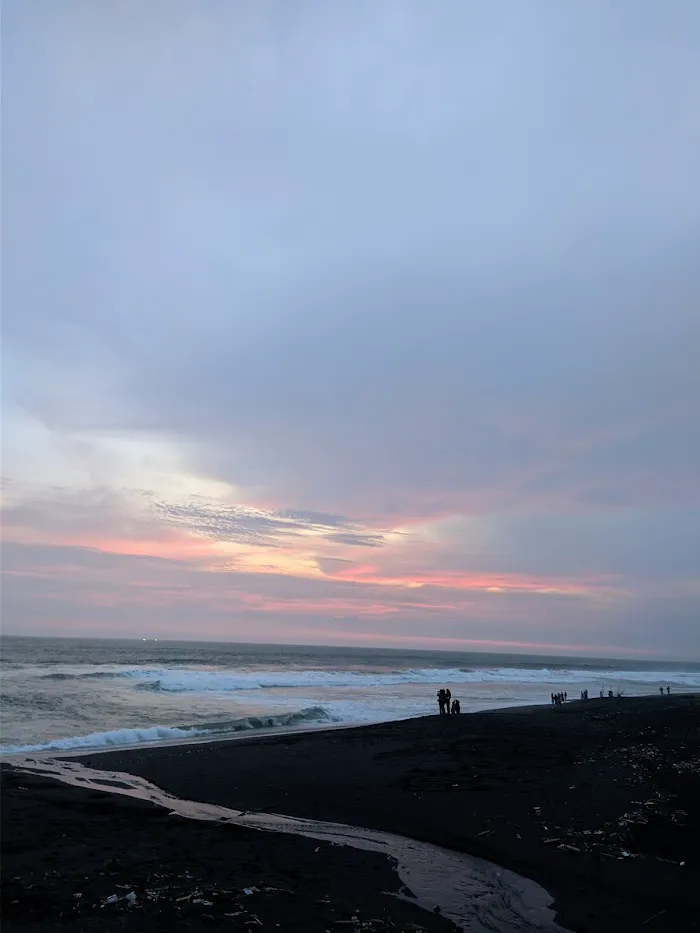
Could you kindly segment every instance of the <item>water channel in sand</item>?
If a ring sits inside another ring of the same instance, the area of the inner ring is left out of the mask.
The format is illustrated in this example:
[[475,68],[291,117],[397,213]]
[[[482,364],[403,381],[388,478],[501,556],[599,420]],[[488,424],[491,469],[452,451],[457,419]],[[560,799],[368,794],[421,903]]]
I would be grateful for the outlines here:
[[168,809],[171,813],[184,818],[215,822],[226,822],[263,831],[292,834],[367,851],[380,852],[394,861],[401,881],[422,908],[432,910],[439,906],[441,914],[469,933],[519,933],[523,931],[538,931],[548,933],[568,933],[565,929],[555,923],[551,896],[536,883],[484,860],[393,834],[340,824],[302,819],[278,814],[240,811],[220,806],[176,798],[140,777],[124,773],[88,768],[75,761],[46,758],[15,758],[11,763],[18,771],[50,777],[70,785],[137,798]]

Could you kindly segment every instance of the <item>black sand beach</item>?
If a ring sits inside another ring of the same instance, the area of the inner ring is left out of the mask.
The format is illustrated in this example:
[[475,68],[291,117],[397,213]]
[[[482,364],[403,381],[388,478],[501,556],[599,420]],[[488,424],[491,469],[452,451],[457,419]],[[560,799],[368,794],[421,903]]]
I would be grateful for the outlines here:
[[[686,933],[700,929],[700,696],[579,701],[560,708],[523,708],[441,718],[436,716],[364,728],[90,755],[80,759],[91,767],[135,773],[180,797],[242,809],[270,811],[388,831],[486,858],[539,883],[554,897],[558,923],[571,930],[604,933],[635,931]],[[355,930],[366,930],[452,929],[448,921],[381,892],[399,890],[399,880],[385,857],[301,838],[181,819],[148,804],[20,774],[3,767],[2,897],[5,930],[170,930],[175,925],[198,929]],[[137,891],[139,907],[123,902],[99,907],[110,894],[122,896]],[[145,889],[161,891],[158,899],[144,900]]]

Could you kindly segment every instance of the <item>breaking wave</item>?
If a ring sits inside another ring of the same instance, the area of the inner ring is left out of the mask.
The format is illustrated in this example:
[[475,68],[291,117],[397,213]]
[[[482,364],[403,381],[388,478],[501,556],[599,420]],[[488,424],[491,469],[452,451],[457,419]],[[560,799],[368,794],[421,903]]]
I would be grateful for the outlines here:
[[224,737],[245,731],[269,729],[313,723],[332,722],[337,720],[327,710],[319,705],[294,712],[269,716],[251,716],[239,719],[181,726],[177,727],[157,726],[142,728],[128,728],[51,740],[37,744],[0,747],[0,755],[9,755],[34,752],[105,749],[164,741],[183,740],[200,737]]
[[69,680],[95,680],[134,676],[140,671],[147,674],[149,673],[147,669],[119,669],[115,670],[96,670],[84,672],[55,672],[38,675],[44,680],[64,681]]
[[700,689],[700,671],[533,668],[483,668],[471,669],[449,668],[407,669],[381,672],[365,671],[298,669],[276,670],[196,670],[184,668],[123,668],[114,670],[74,673],[56,672],[42,676],[49,679],[132,678],[138,689],[174,693],[196,693],[246,691],[261,689],[319,687],[369,688],[398,685],[487,684],[554,684],[562,686],[569,684],[589,685],[598,681],[615,684],[621,682],[645,684],[668,683],[678,689]]

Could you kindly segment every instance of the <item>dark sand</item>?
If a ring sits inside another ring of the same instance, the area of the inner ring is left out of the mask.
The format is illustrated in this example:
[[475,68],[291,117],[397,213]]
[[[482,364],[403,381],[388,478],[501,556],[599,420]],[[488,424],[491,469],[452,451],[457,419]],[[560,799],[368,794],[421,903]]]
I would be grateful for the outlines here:
[[[562,708],[513,709],[452,717],[432,717],[357,729],[91,755],[80,759],[89,766],[137,774],[178,796],[241,809],[257,809],[384,830],[484,857],[538,882],[554,896],[558,922],[571,930],[604,933],[635,931],[686,933],[700,929],[700,696],[579,701]],[[148,805],[3,770],[3,910],[5,930],[164,930],[187,925],[193,929],[258,929],[253,914],[269,929],[316,931],[361,929],[357,924],[338,924],[359,908],[360,920],[375,920],[365,929],[451,929],[444,920],[380,892],[399,890],[399,881],[385,857],[281,835],[182,820]],[[119,905],[92,907],[109,895],[147,888],[163,890],[162,900],[148,902],[143,910]],[[243,895],[239,891],[250,884],[292,890]],[[212,906],[174,900],[199,889]],[[211,894],[217,886],[231,895]]]

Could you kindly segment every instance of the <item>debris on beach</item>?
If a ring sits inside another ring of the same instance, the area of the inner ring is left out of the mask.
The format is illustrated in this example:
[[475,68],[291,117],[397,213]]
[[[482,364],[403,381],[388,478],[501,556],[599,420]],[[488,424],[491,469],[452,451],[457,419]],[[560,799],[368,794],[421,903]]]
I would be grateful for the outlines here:
[[685,772],[693,774],[700,774],[700,759],[693,759],[685,761],[677,762],[672,764],[673,769],[680,772]]
[[[80,912],[83,916],[92,909],[129,912],[142,910],[148,905],[155,907],[158,913],[171,912],[183,920],[196,921],[197,917],[210,920],[225,918],[232,924],[231,929],[254,929],[265,925],[259,914],[262,900],[269,897],[294,897],[295,891],[261,883],[240,888],[222,888],[197,882],[193,887],[194,876],[160,873],[148,877],[146,885],[141,888],[131,884],[116,885],[127,893],[112,893],[90,905],[83,904]],[[426,928],[416,923],[402,924],[399,928],[391,920],[374,917],[362,918],[359,909],[350,916],[331,917],[327,921],[329,928],[347,929],[353,933],[425,933]],[[317,902],[333,909],[333,901],[327,896]],[[83,897],[83,892],[76,892],[73,896],[77,905]]]
[[[356,933],[389,933],[390,930],[394,933],[399,933],[398,929],[392,922],[374,918],[363,920],[358,916],[353,916],[352,918],[331,920],[329,924],[333,927],[343,928]],[[401,933],[418,933],[425,930],[425,928],[416,924],[403,924],[401,928]]]
[[[685,761],[667,762],[657,747],[642,743],[619,748],[616,752],[620,757],[620,780],[632,788],[641,785],[654,792],[650,795],[632,802],[633,806],[615,818],[606,820],[596,827],[586,828],[560,826],[551,821],[547,825],[541,805],[533,807],[535,817],[547,834],[550,825],[555,834],[543,835],[540,842],[544,845],[555,845],[558,849],[576,854],[591,853],[599,857],[621,859],[654,857],[663,861],[662,857],[647,851],[652,838],[656,849],[660,835],[677,844],[689,828],[688,810],[677,805],[677,796],[669,787],[668,775],[693,776],[700,773],[700,759],[690,759]],[[587,757],[576,760],[575,765],[581,767],[594,765],[601,759],[589,753]]]
[[[150,874],[138,884],[135,878],[113,886],[111,891],[95,899],[95,892],[76,891],[70,895],[73,906],[72,911],[84,917],[95,911],[129,914],[146,911],[148,916],[172,917],[174,923],[179,920],[197,923],[201,920],[225,919],[232,929],[250,930],[265,926],[263,904],[270,898],[288,898],[297,896],[294,890],[260,882],[242,887],[221,887],[206,883],[189,872],[179,874],[162,872]],[[331,909],[331,917],[327,919],[328,928],[346,929],[358,933],[422,933],[426,928],[414,923],[397,927],[391,920],[373,917],[364,919],[357,908],[350,916],[337,915],[338,907],[330,897],[326,896],[316,902]]]
[[[226,889],[201,883],[193,886],[194,877],[189,872],[182,875],[172,875],[165,873],[150,874],[142,887],[132,883],[115,885],[125,893],[112,893],[90,905],[84,904],[84,891],[74,892],[75,909],[83,915],[91,909],[104,909],[129,911],[143,909],[146,904],[158,905],[159,912],[169,908],[177,914],[195,909],[222,907],[221,917],[240,918],[244,925],[262,925],[262,920],[243,903],[251,899],[258,903],[260,897],[285,897],[294,896],[295,892],[290,889],[262,884],[230,889]],[[323,902],[330,904],[330,899]]]

